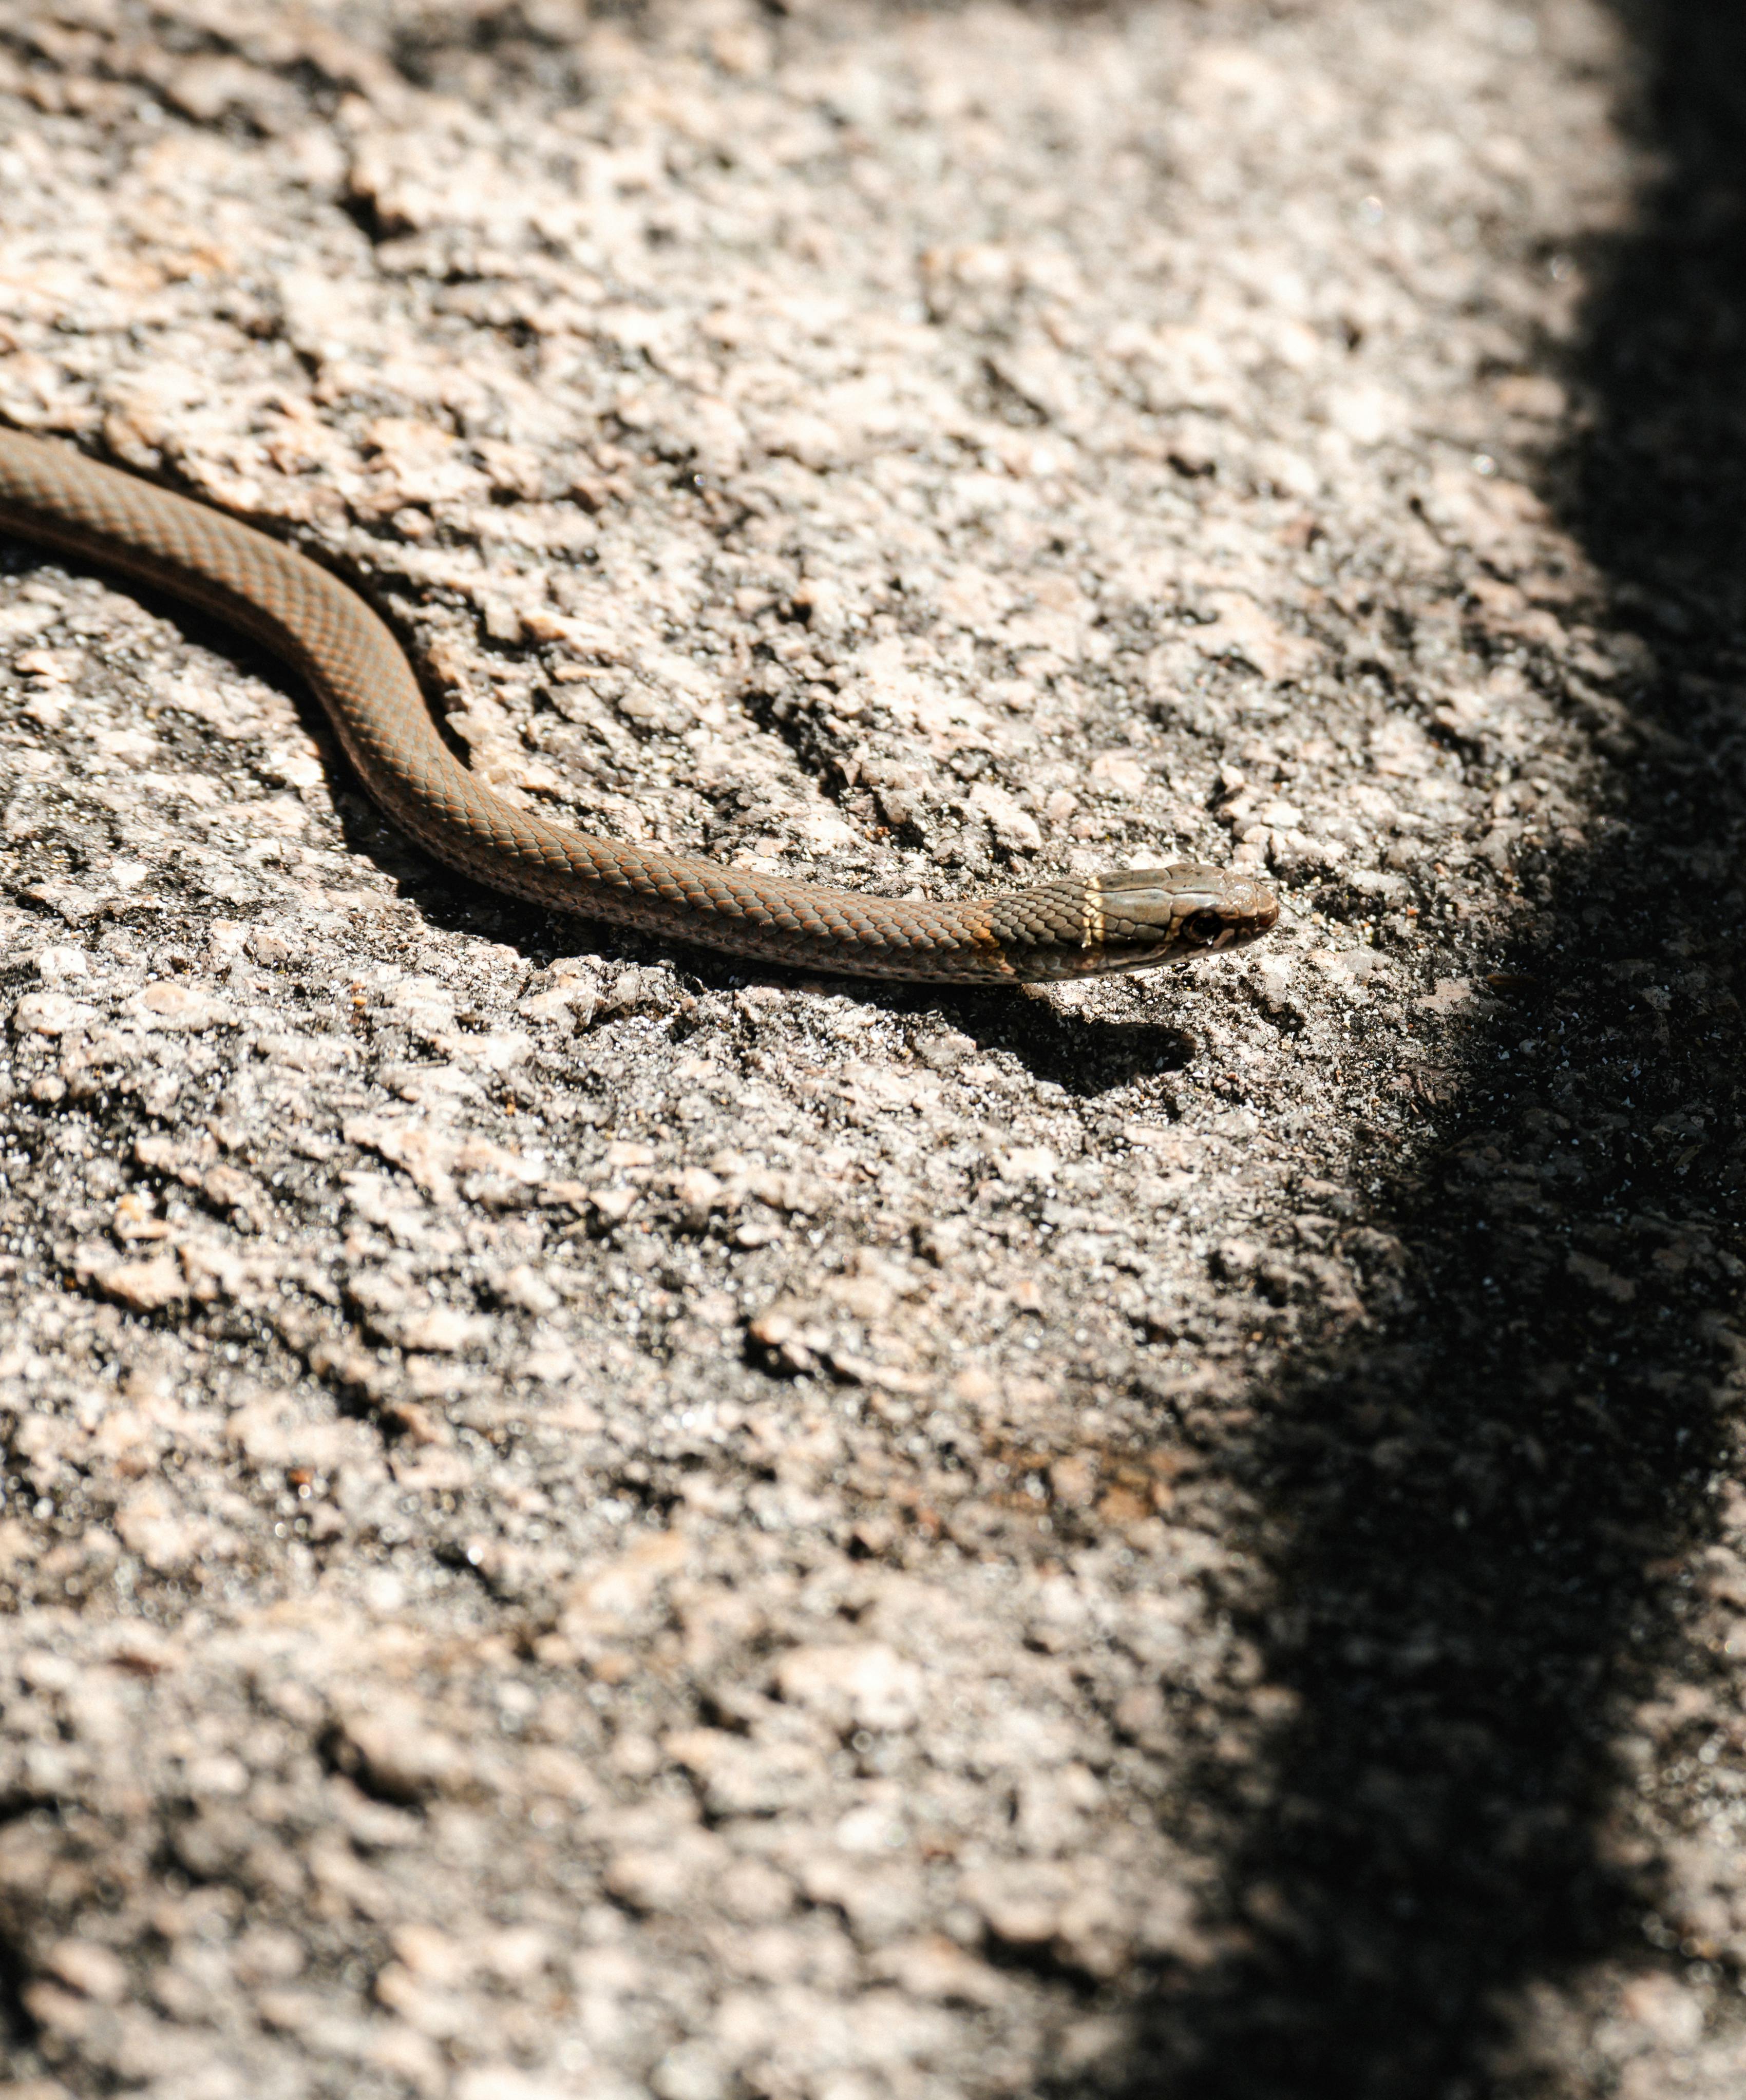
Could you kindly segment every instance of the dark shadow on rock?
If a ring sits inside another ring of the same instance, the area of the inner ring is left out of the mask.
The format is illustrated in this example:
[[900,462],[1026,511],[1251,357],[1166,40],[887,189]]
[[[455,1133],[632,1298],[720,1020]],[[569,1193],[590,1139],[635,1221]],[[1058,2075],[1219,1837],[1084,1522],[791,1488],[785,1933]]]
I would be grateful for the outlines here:
[[1165,1023],[1061,1010],[1045,998],[1029,998],[1016,990],[996,987],[987,990],[939,985],[887,987],[878,1003],[901,1012],[936,1013],[984,1049],[1004,1049],[1037,1081],[1054,1085],[1081,1101],[1155,1079],[1159,1114],[1167,1118],[1177,1110],[1177,1075],[1191,1066],[1197,1046],[1191,1034]]
[[[1733,0],[1675,1],[1632,15],[1669,174],[1636,228],[1595,258],[1598,285],[1571,377],[1594,398],[1595,421],[1542,484],[1612,590],[1615,617],[1641,629],[1660,667],[1612,739],[1611,807],[1594,812],[1593,852],[1545,870],[1540,934],[1510,961],[1542,996],[1473,1025],[1464,1094],[1418,1158],[1359,1157],[1353,1178],[1374,1192],[1371,1251],[1402,1243],[1397,1277],[1372,1274],[1370,1326],[1294,1365],[1222,1449],[1254,1499],[1260,1588],[1235,1575],[1230,1601],[1258,1645],[1273,1706],[1254,1716],[1252,1759],[1206,1759],[1196,1798],[1229,1819],[1224,1933],[1204,1964],[1160,1970],[1128,2071],[1062,2080],[1058,2090],[1218,2100],[1430,2100],[1601,2089],[1607,2067],[1523,2049],[1511,2018],[1522,1995],[1602,1959],[1629,1969],[1731,1960],[1726,1948],[1679,1941],[1656,1911],[1656,1865],[1621,1842],[1635,1771],[1652,1755],[1629,1721],[1658,1665],[1700,1685],[1710,1665],[1683,1632],[1675,1560],[1710,1535],[1716,1470],[1735,1464],[1746,1047],[1736,998],[1746,810],[1746,12]],[[1694,1752],[1717,1724],[1687,1725]]]
[[[0,1902],[0,2061],[11,2075],[27,2080],[30,2071],[43,2067],[36,2047],[42,2038],[41,2025],[25,2001],[34,1970],[28,1952],[31,1937],[15,1898]],[[37,1804],[27,1797],[14,1794],[0,1801],[0,1829],[6,1829],[38,1811]]]

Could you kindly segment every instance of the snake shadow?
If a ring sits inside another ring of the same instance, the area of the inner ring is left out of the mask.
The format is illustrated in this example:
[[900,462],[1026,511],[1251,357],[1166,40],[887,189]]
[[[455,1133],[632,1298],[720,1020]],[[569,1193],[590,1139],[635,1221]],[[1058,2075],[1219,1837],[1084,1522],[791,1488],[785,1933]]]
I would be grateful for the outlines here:
[[[736,960],[639,930],[527,903],[492,890],[427,855],[376,807],[358,779],[318,701],[300,678],[252,638],[152,585],[129,577],[125,586],[148,611],[175,627],[189,643],[222,657],[284,694],[320,754],[338,826],[347,849],[392,880],[398,894],[435,930],[502,942],[539,965],[578,950],[629,961],[674,964],[696,985],[716,990],[736,990],[755,977],[838,990],[901,1016],[938,1015],[985,1048],[1006,1049],[1033,1076],[1083,1099],[1187,1069],[1196,1052],[1193,1035],[1166,1023],[1075,1014],[1012,990],[891,983]],[[0,559],[10,571],[66,562],[23,544],[0,539]],[[444,699],[427,688],[434,720],[464,763],[466,753],[446,730]],[[161,732],[196,745],[211,733],[190,721]]]
[[[1741,1941],[1695,1930],[1675,1904],[1661,1833],[1640,1822],[1638,1780],[1714,1771],[1713,1811],[1741,1786],[1735,1696],[1686,1622],[1691,1553],[1718,1536],[1717,1493],[1740,1467],[1739,1343],[1746,1110],[1738,970],[1746,804],[1746,14],[1734,0],[1672,0],[1622,15],[1655,82],[1651,128],[1668,172],[1637,227],[1598,245],[1582,341],[1546,361],[1593,400],[1594,417],[1540,483],[1661,665],[1618,750],[1613,816],[1596,851],[1544,871],[1542,933],[1512,960],[1544,996],[1474,1034],[1462,1096],[1438,1114],[1440,1136],[1401,1154],[1359,1138],[1351,1168],[1404,1265],[1370,1280],[1368,1329],[1314,1350],[1241,1410],[1191,1425],[1251,1502],[1259,1581],[1231,1574],[1226,1601],[1254,1644],[1271,1705],[1249,1723],[1246,1756],[1205,1754],[1187,1795],[1228,1833],[1203,1957],[1153,1972],[1131,2057],[1057,2079],[1050,2090],[1116,2100],[1459,2100],[1611,2090],[1621,2067],[1580,2007],[1617,2009],[1624,1978],[1657,1970],[1731,2032]],[[1567,2027],[1532,2017],[1547,1987],[1577,2009]],[[1642,1710],[1674,1676],[1686,1704]],[[1183,1688],[1182,1727],[1205,1706]]]
[[[889,1011],[913,1016],[936,1015],[984,1049],[1006,1051],[1037,1081],[1054,1085],[1076,1099],[1091,1101],[1110,1092],[1135,1088],[1156,1096],[1162,1114],[1175,1113],[1177,1076],[1191,1067],[1200,1046],[1189,1030],[1156,1021],[1081,1013],[1010,989],[965,990],[951,986],[880,986],[870,1000]],[[864,982],[855,988],[864,998],[871,990]]]
[[755,981],[842,995],[906,1020],[939,1020],[971,1039],[980,1050],[1006,1050],[1030,1076],[1084,1101],[1134,1086],[1157,1097],[1160,1114],[1175,1114],[1174,1077],[1192,1066],[1200,1046],[1189,1030],[1156,1021],[1076,1013],[1009,988],[983,990],[821,975],[815,969],[740,960],[642,931],[506,900],[431,861],[396,835],[355,788],[335,799],[347,844],[396,877],[400,891],[434,927],[503,942],[541,967],[558,955],[581,952],[631,962],[671,964],[694,989],[732,991]]
[[[1150,1019],[1077,1013],[1012,988],[895,982],[735,958],[655,933],[507,898],[427,856],[378,811],[357,781],[316,703],[294,682],[290,685],[306,726],[320,745],[334,794],[336,818],[347,846],[388,875],[432,928],[505,942],[537,966],[579,951],[627,962],[672,965],[696,989],[736,990],[753,982],[771,982],[846,995],[890,1013],[911,1018],[937,1017],[970,1038],[980,1049],[1007,1051],[1033,1079],[1054,1084],[1081,1101],[1153,1081],[1162,1114],[1176,1113],[1172,1077],[1191,1067],[1200,1047],[1190,1030]],[[272,660],[263,656],[251,664],[259,676],[276,676]],[[225,646],[221,630],[213,630],[211,646]]]
[[816,969],[745,962],[641,931],[508,900],[427,858],[373,809],[336,749],[332,754],[337,817],[347,845],[394,878],[400,892],[433,928],[504,942],[537,966],[577,951],[629,962],[672,964],[694,988],[732,991],[754,982],[772,981],[844,995],[892,1014],[913,1019],[937,1018],[969,1037],[983,1050],[1004,1049],[1031,1075],[1083,1101],[1135,1087],[1156,1096],[1160,1114],[1174,1114],[1177,1098],[1172,1079],[1192,1066],[1200,1046],[1191,1031],[1168,1023],[1076,1013],[1011,990],[966,990],[952,986],[892,984],[859,977],[820,977]]

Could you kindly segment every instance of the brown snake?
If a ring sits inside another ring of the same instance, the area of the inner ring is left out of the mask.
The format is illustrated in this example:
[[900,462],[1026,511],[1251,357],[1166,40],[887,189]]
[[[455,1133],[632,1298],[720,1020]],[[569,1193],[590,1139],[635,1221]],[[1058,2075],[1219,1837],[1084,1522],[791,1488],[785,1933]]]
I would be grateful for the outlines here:
[[764,876],[580,832],[522,811],[477,781],[442,741],[409,661],[387,627],[362,598],[312,559],[217,511],[51,443],[0,430],[0,530],[157,586],[259,638],[296,667],[317,695],[366,789],[392,819],[434,856],[497,889],[600,920],[635,925],[706,946],[822,971],[903,979],[1007,983],[1068,979],[1127,971],[1249,943],[1275,924],[1279,906],[1266,888],[1244,876],[1194,863],[1059,880],[989,898],[949,902],[890,899]]

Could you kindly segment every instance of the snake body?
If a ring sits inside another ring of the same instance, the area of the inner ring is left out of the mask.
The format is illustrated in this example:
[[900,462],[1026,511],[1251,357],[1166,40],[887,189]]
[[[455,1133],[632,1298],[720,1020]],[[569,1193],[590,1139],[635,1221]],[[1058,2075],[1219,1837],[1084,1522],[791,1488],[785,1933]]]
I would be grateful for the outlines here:
[[516,808],[475,778],[442,740],[408,660],[388,627],[357,593],[304,554],[207,506],[49,442],[0,430],[0,531],[160,587],[258,638],[296,667],[319,699],[365,787],[388,816],[435,858],[498,890],[603,920],[631,924],[705,946],[822,971],[901,979],[1014,983],[1121,973],[1249,942],[1275,924],[1279,907],[1265,887],[1240,875],[1193,863],[1060,880],[993,897],[948,902],[889,899],[764,876],[580,832]]

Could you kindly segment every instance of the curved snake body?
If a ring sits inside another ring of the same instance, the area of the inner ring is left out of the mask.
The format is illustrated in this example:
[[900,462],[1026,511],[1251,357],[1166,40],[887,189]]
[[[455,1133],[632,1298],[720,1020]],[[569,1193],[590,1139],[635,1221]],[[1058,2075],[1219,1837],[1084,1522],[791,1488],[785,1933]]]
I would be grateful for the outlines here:
[[1249,942],[1275,924],[1279,907],[1266,888],[1243,876],[1192,863],[1054,881],[992,898],[944,902],[891,899],[772,877],[579,832],[514,806],[475,779],[443,743],[409,662],[389,629],[363,598],[316,562],[221,513],[49,442],[0,430],[0,531],[154,585],[259,638],[297,667],[319,699],[367,791],[392,819],[434,856],[496,889],[603,920],[634,924],[701,946],[816,970],[901,979],[1014,983],[1121,973]]

